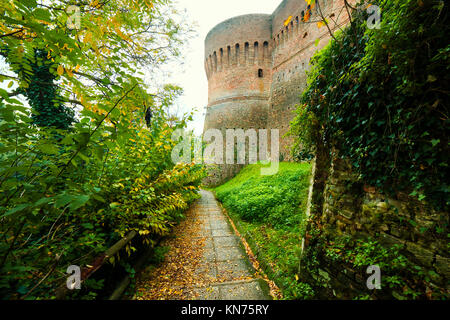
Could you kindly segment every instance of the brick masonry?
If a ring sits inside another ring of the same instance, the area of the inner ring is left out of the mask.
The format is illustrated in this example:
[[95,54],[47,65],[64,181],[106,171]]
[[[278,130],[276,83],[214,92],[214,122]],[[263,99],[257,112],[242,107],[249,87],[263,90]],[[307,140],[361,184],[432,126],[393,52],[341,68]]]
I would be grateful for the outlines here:
[[[293,140],[282,136],[288,131],[290,122],[294,116],[295,105],[299,102],[299,97],[306,85],[306,71],[309,66],[309,61],[315,52],[329,42],[330,36],[325,26],[319,29],[316,23],[307,23],[301,22],[302,11],[306,12],[306,1],[284,0],[272,15],[262,14],[253,14],[234,17],[219,24],[210,31],[205,40],[205,69],[208,80],[208,90],[209,96],[204,131],[212,128],[224,131],[228,129],[280,129],[280,160],[291,160],[289,148]],[[238,172],[242,166],[236,165],[221,165],[219,171],[212,169],[211,174],[206,183],[210,185],[216,185],[224,182]],[[327,18],[333,13],[338,25],[347,23],[347,14],[339,14],[343,6],[343,0],[323,1],[322,10]],[[310,21],[317,20],[318,15],[317,8],[313,8]],[[321,40],[316,47],[316,38]]]

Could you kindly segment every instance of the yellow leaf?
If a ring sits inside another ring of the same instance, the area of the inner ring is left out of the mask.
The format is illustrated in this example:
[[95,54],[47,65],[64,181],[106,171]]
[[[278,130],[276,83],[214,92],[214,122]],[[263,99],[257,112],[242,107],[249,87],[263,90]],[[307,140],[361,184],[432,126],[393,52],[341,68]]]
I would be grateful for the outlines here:
[[321,21],[317,22],[318,29],[319,28],[320,28],[324,26],[326,24],[322,21]]
[[64,72],[64,67],[61,65],[59,65],[57,69],[57,71],[58,75],[62,76]]
[[293,17],[291,16],[289,16],[287,20],[284,22],[284,26],[288,26],[288,25],[291,21]]
[[305,0],[306,4],[312,6],[309,8],[313,9],[315,6],[315,2],[317,1],[313,0]]
[[296,273],[295,278],[297,282],[299,279],[298,275]]
[[89,31],[83,38],[83,42],[85,43],[90,42],[92,38],[92,35]]
[[303,18],[304,23],[305,22],[309,21],[311,12],[310,10],[307,10]]
[[72,70],[66,68],[66,71],[69,76],[69,77],[73,77],[73,75]]

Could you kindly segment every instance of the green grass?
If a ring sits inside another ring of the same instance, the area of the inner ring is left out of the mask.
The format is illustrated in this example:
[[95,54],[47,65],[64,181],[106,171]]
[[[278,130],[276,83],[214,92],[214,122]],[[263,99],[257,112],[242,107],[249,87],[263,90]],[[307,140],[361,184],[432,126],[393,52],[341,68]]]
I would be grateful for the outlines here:
[[236,177],[215,189],[218,200],[222,202],[241,233],[246,238],[264,269],[270,278],[275,281],[282,291],[285,299],[298,299],[304,297],[304,291],[296,281],[301,243],[300,234],[300,227],[305,215],[311,167],[309,163],[281,163],[279,173],[273,176],[262,176],[260,172],[261,164],[246,166]]

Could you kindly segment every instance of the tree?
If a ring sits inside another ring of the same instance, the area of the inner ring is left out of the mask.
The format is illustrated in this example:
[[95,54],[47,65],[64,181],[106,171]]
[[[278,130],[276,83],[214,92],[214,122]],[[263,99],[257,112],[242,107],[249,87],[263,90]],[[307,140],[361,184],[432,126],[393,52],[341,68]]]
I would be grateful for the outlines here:
[[[169,59],[179,54],[179,46],[187,35],[188,29],[168,0],[65,1],[61,0],[0,0],[0,45],[10,68],[16,75],[0,75],[0,81],[9,81],[9,87],[0,91],[0,296],[8,298],[40,296],[50,297],[59,277],[52,272],[63,272],[74,259],[79,265],[89,263],[89,258],[104,251],[107,246],[131,230],[138,232],[146,243],[150,243],[153,235],[166,233],[194,195],[202,174],[191,165],[174,165],[169,157],[175,142],[171,140],[172,131],[185,125],[185,119],[178,119],[174,125],[169,125],[164,103],[145,84],[145,70],[154,70]],[[17,97],[22,94],[29,98],[31,107],[40,112],[32,122],[30,109]],[[64,130],[72,120],[66,113],[69,107],[76,110],[77,121],[69,131]],[[145,114],[149,107],[152,111],[149,130],[145,123]],[[55,133],[62,138],[54,140]],[[14,83],[19,89],[12,90]]]

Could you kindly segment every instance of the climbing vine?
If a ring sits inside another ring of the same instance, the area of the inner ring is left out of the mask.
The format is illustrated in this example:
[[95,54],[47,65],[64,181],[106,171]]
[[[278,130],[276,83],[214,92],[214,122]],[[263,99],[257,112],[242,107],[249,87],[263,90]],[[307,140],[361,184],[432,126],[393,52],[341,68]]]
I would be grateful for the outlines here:
[[418,1],[414,0],[394,1],[381,0],[372,2],[381,8],[382,17],[379,29],[367,29],[367,12],[355,9],[352,14],[352,23],[341,32],[336,32],[330,44],[313,57],[311,70],[308,76],[308,85],[302,96],[296,117],[292,123],[291,133],[298,137],[294,151],[298,156],[313,154],[320,144],[331,152],[335,148],[339,150],[341,156],[350,159],[354,168],[358,171],[365,182],[389,193],[403,190],[438,209],[449,209],[448,167],[449,149],[448,145],[449,127],[448,108],[450,80],[450,46],[446,40],[449,32],[448,13],[448,4],[443,1],[429,0]]

